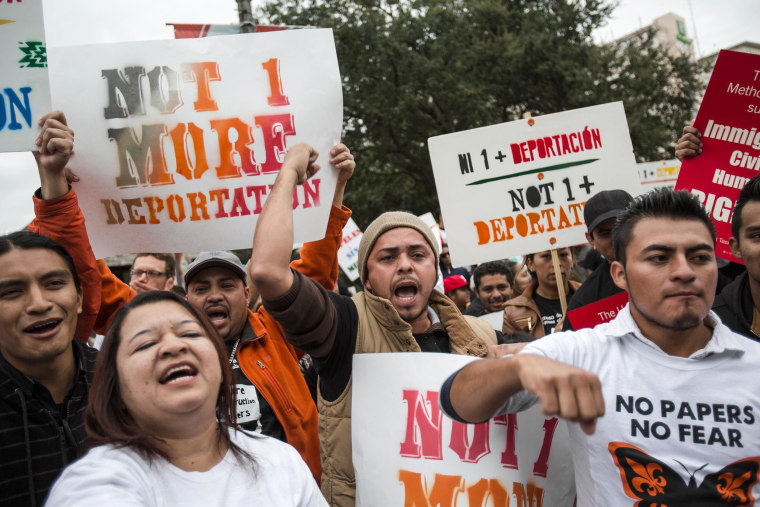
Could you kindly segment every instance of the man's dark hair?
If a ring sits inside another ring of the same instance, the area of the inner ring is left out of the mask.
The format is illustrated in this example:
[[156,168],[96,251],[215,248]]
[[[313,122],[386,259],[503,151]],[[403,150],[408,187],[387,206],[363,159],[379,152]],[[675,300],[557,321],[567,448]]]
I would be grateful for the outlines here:
[[633,228],[642,218],[661,218],[679,220],[698,220],[705,224],[711,235],[714,244],[716,240],[716,233],[714,225],[707,212],[701,204],[698,198],[684,190],[676,192],[668,188],[660,188],[651,191],[634,199],[624,211],[618,216],[618,220],[613,232],[613,243],[616,259],[624,265],[626,264],[626,247],[631,242]]
[[174,254],[166,253],[137,253],[132,263],[132,267],[133,269],[136,260],[141,257],[151,256],[156,258],[165,262],[165,269],[164,273],[170,277],[176,277],[176,259]]
[[492,261],[483,263],[477,266],[473,273],[475,291],[479,290],[480,281],[483,276],[497,274],[502,274],[506,276],[510,285],[512,285],[514,280],[514,274],[507,264],[501,261]]
[[742,226],[742,214],[743,208],[747,202],[754,201],[760,201],[760,176],[755,176],[745,184],[741,191],[734,207],[731,225],[732,236],[739,242],[740,238],[740,230]]
[[79,278],[72,258],[64,247],[48,237],[28,231],[19,231],[0,237],[0,255],[6,254],[15,248],[22,250],[41,249],[52,251],[61,257],[72,275],[76,290],[81,293],[81,287]]

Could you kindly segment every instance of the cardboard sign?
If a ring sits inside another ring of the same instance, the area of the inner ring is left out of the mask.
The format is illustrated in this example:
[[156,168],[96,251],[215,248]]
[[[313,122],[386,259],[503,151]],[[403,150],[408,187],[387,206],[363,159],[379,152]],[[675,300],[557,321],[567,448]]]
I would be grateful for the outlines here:
[[619,312],[628,302],[628,293],[625,291],[573,310],[569,311],[567,315],[575,331],[585,328],[591,328],[614,319]]
[[700,155],[691,159],[685,159],[675,188],[688,190],[699,197],[715,224],[717,234],[716,255],[735,262],[743,262],[732,255],[727,241],[732,236],[730,227],[732,211],[741,189],[748,180],[760,173],[760,55],[722,50],[719,54],[698,113],[694,125],[702,134],[703,151]]
[[37,149],[34,142],[39,133],[37,122],[39,118],[51,110],[42,4],[42,0],[25,0],[21,2],[0,2],[0,42],[2,49],[0,60],[0,152],[32,151]]
[[363,234],[360,228],[356,224],[352,218],[349,218],[342,232],[342,242],[338,252],[338,261],[339,265],[350,281],[354,281],[360,277],[358,266],[358,256],[359,246]]
[[641,192],[645,193],[653,189],[663,187],[674,188],[681,168],[681,161],[676,159],[662,161],[641,163],[637,164],[641,186]]
[[575,487],[566,424],[556,418],[545,418],[536,407],[522,413],[500,416],[484,424],[468,425],[453,421],[440,411],[438,399],[441,385],[449,375],[473,359],[451,354],[421,353],[397,353],[393,354],[356,354],[353,358],[352,435],[353,443],[353,460],[357,485],[356,506],[424,506],[433,505],[467,507],[487,505],[489,495],[494,505],[571,507],[574,501]]
[[304,29],[256,34],[246,34],[194,39],[124,43],[55,48],[50,56],[53,104],[64,111],[76,135],[76,157],[69,163],[82,180],[76,187],[96,257],[140,251],[173,252],[249,248],[258,216],[282,164],[287,149],[301,140],[319,150],[322,171],[294,191],[295,242],[312,241],[324,236],[337,176],[329,164],[329,150],[340,138],[342,119],[342,92],[332,30]]
[[429,138],[429,149],[453,264],[458,265],[476,264],[523,254],[585,243],[583,209],[588,198],[602,190],[623,189],[634,195],[640,192],[634,157],[622,103],[617,102]]

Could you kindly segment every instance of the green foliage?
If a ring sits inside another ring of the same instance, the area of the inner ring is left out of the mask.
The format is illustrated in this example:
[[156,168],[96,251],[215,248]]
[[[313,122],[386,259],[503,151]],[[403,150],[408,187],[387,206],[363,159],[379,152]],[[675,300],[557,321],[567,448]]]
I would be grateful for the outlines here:
[[685,121],[691,119],[693,98],[700,87],[695,66],[685,58],[673,58],[654,46],[651,32],[623,44],[596,46],[590,34],[605,21],[614,6],[602,0],[569,1],[565,0],[272,0],[259,15],[259,19],[275,24],[333,28],[343,81],[344,103],[344,141],[356,156],[358,168],[345,197],[360,227],[365,227],[377,214],[389,209],[406,209],[419,214],[439,208],[427,147],[429,137],[517,119],[526,111],[538,115],[618,100],[624,100],[635,150],[640,160],[668,157]]

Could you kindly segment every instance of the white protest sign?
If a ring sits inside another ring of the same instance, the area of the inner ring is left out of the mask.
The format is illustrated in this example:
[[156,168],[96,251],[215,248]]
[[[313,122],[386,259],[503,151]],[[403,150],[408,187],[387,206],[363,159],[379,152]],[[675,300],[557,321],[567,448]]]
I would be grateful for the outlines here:
[[449,375],[473,359],[453,354],[421,353],[397,353],[393,354],[355,354],[353,360],[352,432],[353,460],[357,485],[356,505],[361,507],[424,506],[432,505],[466,507],[487,505],[489,494],[493,505],[571,507],[576,493],[566,423],[555,418],[545,418],[536,407],[522,413],[502,416],[480,425],[466,425],[451,420],[440,411],[438,400],[441,385]]
[[680,171],[681,163],[677,158],[669,160],[654,162],[638,163],[637,166],[641,183],[641,193],[645,193],[653,189],[663,187],[674,188]]
[[616,102],[429,138],[429,150],[453,265],[467,265],[556,248],[566,247],[586,242],[583,209],[588,198],[602,190],[623,189],[636,196],[640,190],[633,152],[622,102]]
[[363,234],[352,218],[349,218],[342,232],[342,242],[338,252],[338,261],[339,265],[350,281],[354,281],[360,277],[358,266],[358,256],[359,246]]
[[51,110],[42,4],[42,0],[26,0],[15,2],[0,2],[0,44],[2,48],[0,55],[0,113],[0,152],[28,151],[37,149],[34,142],[39,132],[37,122],[40,117]]
[[336,181],[335,170],[329,166],[329,150],[340,138],[342,119],[342,93],[338,66],[331,29],[308,29],[223,36],[207,38],[110,44],[56,48],[50,52],[53,104],[64,111],[76,135],[76,157],[69,163],[82,180],[76,187],[96,257],[143,251],[173,252],[249,248],[257,217],[279,171],[287,148],[303,140],[318,149],[323,170],[294,192],[295,242],[311,241],[324,237]]

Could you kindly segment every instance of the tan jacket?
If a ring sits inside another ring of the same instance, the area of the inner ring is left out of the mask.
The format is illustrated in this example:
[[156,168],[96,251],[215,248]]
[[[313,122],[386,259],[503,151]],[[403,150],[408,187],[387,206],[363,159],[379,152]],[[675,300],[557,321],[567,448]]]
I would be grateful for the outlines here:
[[[537,287],[537,282],[533,281],[525,290],[521,295],[507,301],[504,307],[502,332],[506,335],[519,331],[529,334],[535,339],[545,336],[544,328],[542,318],[539,310],[533,298],[534,292]],[[571,295],[580,287],[581,283],[570,280],[569,283],[570,290],[565,299],[569,300]]]
[[[351,427],[351,407],[352,383],[350,379],[347,387],[335,401],[329,402],[323,399],[320,392],[318,400],[319,420],[319,431],[323,472],[321,485],[323,494],[331,506],[349,507],[355,505],[355,493],[356,485],[352,460]],[[358,294],[352,298],[358,313],[357,339],[355,353],[420,352],[409,323],[403,321],[388,300],[375,296],[365,291]],[[435,290],[431,296],[430,305],[438,315],[448,334],[452,353],[482,357],[486,355],[488,346],[497,344],[493,328],[484,320],[462,315],[450,299]]]

